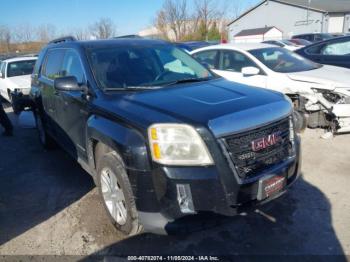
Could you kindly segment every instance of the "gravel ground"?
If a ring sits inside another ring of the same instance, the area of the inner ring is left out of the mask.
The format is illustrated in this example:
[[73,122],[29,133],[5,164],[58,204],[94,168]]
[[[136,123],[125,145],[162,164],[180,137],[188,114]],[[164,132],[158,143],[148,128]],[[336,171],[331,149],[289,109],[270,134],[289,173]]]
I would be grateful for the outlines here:
[[275,202],[273,206],[264,211],[275,218],[275,223],[257,214],[251,214],[246,217],[233,217],[216,227],[184,236],[160,236],[149,234],[144,234],[124,239],[110,224],[101,204],[92,180],[66,153],[59,149],[51,151],[44,151],[38,142],[36,130],[32,128],[30,119],[22,118],[18,121],[12,114],[12,120],[16,123],[15,136],[11,138],[0,137],[0,255],[114,255],[118,256],[125,255],[175,254],[192,255],[265,254],[340,255],[350,255],[350,135],[342,135],[330,140],[323,140],[318,137],[323,133],[319,130],[308,130],[302,135],[303,153],[302,177],[286,195]]

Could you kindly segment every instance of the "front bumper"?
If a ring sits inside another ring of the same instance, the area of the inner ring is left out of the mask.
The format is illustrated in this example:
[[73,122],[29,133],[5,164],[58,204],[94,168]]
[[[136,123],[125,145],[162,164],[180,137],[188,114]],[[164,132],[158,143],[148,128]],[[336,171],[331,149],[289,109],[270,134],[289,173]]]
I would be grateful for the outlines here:
[[[141,174],[136,171],[130,171],[132,178],[137,179],[140,186],[135,185],[136,204],[139,214],[139,219],[146,231],[161,234],[165,234],[177,231],[184,226],[183,217],[196,216],[205,213],[213,213],[226,216],[234,216],[249,211],[278,197],[284,193],[296,180],[300,173],[301,162],[300,143],[300,139],[296,138],[296,152],[295,156],[265,171],[254,180],[246,182],[238,181],[233,174],[227,163],[224,159],[216,159],[216,165],[209,167],[158,167],[151,173],[145,172]],[[257,196],[258,194],[259,178],[272,175],[284,175],[286,178],[286,187],[277,195],[259,201]],[[185,185],[190,189],[190,193],[193,205],[193,212],[184,212],[180,207],[178,197],[178,185]],[[148,181],[151,175],[153,181]]]

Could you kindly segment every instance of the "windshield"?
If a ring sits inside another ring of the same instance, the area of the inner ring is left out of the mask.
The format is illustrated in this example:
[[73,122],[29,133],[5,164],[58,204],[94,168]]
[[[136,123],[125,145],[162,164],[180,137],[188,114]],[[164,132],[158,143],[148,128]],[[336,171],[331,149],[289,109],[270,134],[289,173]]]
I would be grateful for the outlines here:
[[304,58],[295,53],[285,49],[281,48],[265,48],[263,49],[259,49],[248,51],[266,66],[270,69],[276,72],[284,73],[299,72],[312,70],[322,67],[318,64]]
[[28,75],[32,74],[33,70],[36,60],[25,60],[27,61],[23,61],[13,62],[9,63],[7,69],[7,77],[12,77],[24,75]]
[[108,48],[93,48],[88,51],[88,56],[95,78],[102,89],[116,89],[132,87],[139,87],[162,86],[179,81],[186,80],[206,80],[214,76],[203,66],[183,51],[173,46],[168,45],[146,46],[116,46]]

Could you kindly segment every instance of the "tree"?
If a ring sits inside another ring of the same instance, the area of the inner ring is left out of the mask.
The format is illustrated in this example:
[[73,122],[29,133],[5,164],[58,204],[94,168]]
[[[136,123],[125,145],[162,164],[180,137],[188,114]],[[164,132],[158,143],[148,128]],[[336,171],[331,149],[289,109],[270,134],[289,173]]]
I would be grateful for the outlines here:
[[168,34],[168,30],[167,19],[166,14],[164,10],[159,10],[161,11],[158,11],[154,24],[156,28],[159,32],[161,35],[161,37],[167,40],[169,39]]
[[35,38],[33,33],[34,31],[33,27],[29,24],[22,24],[17,26],[12,30],[12,32],[14,41],[18,43],[25,43],[33,41],[34,39]]
[[203,40],[208,40],[208,35],[209,31],[213,24],[220,20],[224,17],[225,11],[225,7],[221,9],[218,5],[218,1],[212,0],[195,0],[196,16],[196,20],[199,22],[200,26],[200,31],[201,37],[205,36]]
[[10,50],[11,40],[11,36],[10,29],[5,25],[0,25],[0,50],[6,50],[4,51],[9,52]]
[[54,25],[50,24],[41,24],[37,29],[37,40],[40,40],[38,41],[46,43],[48,42],[56,37],[56,28]]
[[208,32],[208,40],[219,40],[221,39],[221,35],[216,22],[214,22],[212,26],[210,28]]
[[169,37],[168,31],[173,32],[175,41],[178,41],[182,39],[186,33],[186,22],[188,21],[188,17],[186,0],[165,0],[161,10],[157,14],[155,26],[161,33]]
[[101,19],[90,26],[90,31],[91,35],[97,39],[106,39],[111,37],[114,36],[115,32],[116,32],[114,23],[112,21],[110,18],[101,18]]
[[78,40],[86,40],[90,39],[90,35],[88,31],[84,28],[75,28],[73,31],[72,35]]

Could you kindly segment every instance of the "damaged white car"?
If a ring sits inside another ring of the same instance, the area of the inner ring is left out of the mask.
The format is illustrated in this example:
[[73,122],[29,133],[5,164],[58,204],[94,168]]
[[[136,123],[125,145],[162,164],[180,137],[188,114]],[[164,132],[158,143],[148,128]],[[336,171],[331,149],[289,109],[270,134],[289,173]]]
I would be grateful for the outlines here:
[[332,133],[339,133],[350,132],[350,69],[318,64],[304,58],[288,50],[265,44],[226,44],[224,45],[210,46],[196,50],[191,53],[194,57],[213,71],[229,80],[259,87],[272,89],[283,93],[289,96],[294,104],[295,110],[299,116],[306,120],[309,127],[314,128],[318,127],[323,128]]
[[29,57],[19,57],[11,58],[1,61],[0,66],[0,95],[6,100],[12,104],[14,111],[17,111],[14,102],[14,98],[21,97],[27,97],[29,93],[31,85],[31,76],[37,57],[27,56]]

